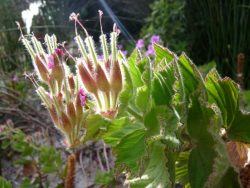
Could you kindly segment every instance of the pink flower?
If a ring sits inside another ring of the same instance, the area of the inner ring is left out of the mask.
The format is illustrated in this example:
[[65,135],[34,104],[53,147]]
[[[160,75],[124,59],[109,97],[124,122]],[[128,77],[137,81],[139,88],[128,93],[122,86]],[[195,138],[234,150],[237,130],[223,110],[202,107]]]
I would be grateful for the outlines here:
[[146,55],[150,56],[155,55],[155,52],[153,47],[150,43],[150,45],[148,45],[148,49],[146,53]]
[[143,39],[139,39],[136,44],[136,47],[140,49],[144,47],[144,40]]
[[55,52],[59,57],[63,57],[64,55],[64,53],[62,49],[58,48],[57,49],[56,47]]
[[79,97],[81,102],[81,106],[83,106],[87,103],[86,102],[87,97],[85,91],[81,88],[79,91]]
[[160,36],[158,35],[153,35],[150,40],[150,41],[152,44],[155,43],[159,43],[160,41]]
[[48,58],[48,67],[49,69],[53,69],[55,66],[54,59],[53,55],[49,55]]

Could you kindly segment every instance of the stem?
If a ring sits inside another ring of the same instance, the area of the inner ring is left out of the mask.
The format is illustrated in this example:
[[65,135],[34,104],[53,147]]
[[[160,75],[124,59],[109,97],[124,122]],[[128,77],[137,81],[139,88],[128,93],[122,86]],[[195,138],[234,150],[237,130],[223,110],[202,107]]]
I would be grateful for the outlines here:
[[109,110],[110,108],[110,104],[111,106],[110,101],[110,96],[109,92],[106,92],[104,95],[107,109]]
[[102,106],[101,101],[98,94],[96,93],[98,92],[94,93],[94,95],[97,101],[100,111],[102,110]]

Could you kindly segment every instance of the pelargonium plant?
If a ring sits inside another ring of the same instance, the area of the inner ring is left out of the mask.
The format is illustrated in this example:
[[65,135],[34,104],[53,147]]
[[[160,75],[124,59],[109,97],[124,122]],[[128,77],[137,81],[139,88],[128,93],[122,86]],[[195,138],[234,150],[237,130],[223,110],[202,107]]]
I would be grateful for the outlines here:
[[[38,80],[33,79],[38,94],[47,108],[55,125],[65,136],[67,145],[75,155],[69,156],[68,165],[66,187],[74,187],[74,182],[79,182],[79,170],[86,174],[83,167],[84,156],[97,165],[102,174],[95,173],[96,179],[89,186],[97,185],[113,187],[120,185],[138,188],[158,188],[179,186],[196,188],[207,187],[249,187],[249,176],[245,173],[249,168],[249,161],[247,155],[250,138],[250,114],[242,111],[240,105],[240,90],[238,85],[229,78],[221,78],[214,68],[204,78],[195,65],[184,53],[179,56],[158,44],[159,37],[152,37],[151,46],[155,55],[150,57],[140,51],[144,44],[142,40],[138,41],[137,47],[128,59],[118,50],[117,39],[119,31],[115,26],[110,35],[110,42],[108,46],[107,37],[102,31],[100,38],[103,59],[99,59],[96,52],[94,40],[79,21],[77,14],[72,13],[70,19],[81,26],[85,35],[85,39],[76,31],[75,41],[80,51],[80,57],[72,57],[57,41],[55,35],[45,37],[45,42],[47,49],[43,49],[42,44],[33,36],[29,38],[22,36],[22,41],[31,56]],[[82,145],[86,145],[89,141],[94,141],[98,151],[86,154],[86,149],[78,155]],[[72,71],[65,61],[65,52],[75,63],[76,74]],[[104,141],[109,147],[99,148],[100,139]],[[114,155],[116,159],[114,164],[109,155]],[[81,184],[77,187],[88,187]]]

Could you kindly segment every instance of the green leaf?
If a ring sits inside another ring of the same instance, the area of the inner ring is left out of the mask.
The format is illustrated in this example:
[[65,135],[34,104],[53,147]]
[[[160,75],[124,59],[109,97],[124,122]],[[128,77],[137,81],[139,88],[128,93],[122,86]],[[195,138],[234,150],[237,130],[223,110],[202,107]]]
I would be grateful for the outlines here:
[[138,55],[139,57],[137,50],[134,50],[130,57],[129,58],[127,63],[128,63],[129,70],[133,84],[136,86],[134,87],[139,87],[143,85],[142,75],[139,69],[136,64],[137,63]]
[[228,136],[230,140],[238,141],[243,142],[250,143],[250,113],[244,113],[240,111],[239,111],[235,113],[235,118],[231,126],[227,131]]
[[219,121],[214,111],[203,101],[198,101],[202,99],[193,98],[192,102],[192,106],[190,108],[188,112],[187,121],[187,128],[191,138],[192,143],[194,146],[190,154],[188,166],[189,178],[190,184],[192,188],[199,188],[204,186],[213,170],[213,163],[216,156],[216,152],[214,148],[215,141],[213,136],[209,129],[212,129],[211,126]]
[[220,110],[222,114],[224,125],[227,128],[229,128],[233,122],[237,111],[239,110],[239,89],[236,83],[235,83],[230,79],[229,78],[221,79],[220,78],[216,70],[212,69],[208,74],[206,78],[206,87],[208,91],[209,95],[209,102],[212,103],[216,103],[220,109]]
[[164,59],[166,59],[167,62],[171,62],[173,60],[174,56],[173,51],[172,53],[169,49],[165,48],[162,46],[158,44],[154,44],[153,46],[155,53],[156,59],[155,63],[156,61],[156,65],[157,64],[163,60]]
[[97,114],[91,114],[87,116],[86,123],[86,129],[87,127],[86,135],[84,137],[84,142],[91,140],[95,140],[99,139],[98,137],[98,133],[99,135],[101,128],[106,129],[106,127],[109,123],[108,121],[104,119],[101,115]]
[[114,175],[112,171],[110,172],[108,172],[98,171],[95,178],[95,183],[98,185],[102,185],[102,186],[106,185],[106,186],[113,182],[114,180]]
[[138,168],[137,162],[143,157],[145,150],[145,142],[144,144],[145,136],[145,130],[143,129],[139,129],[129,134],[122,138],[120,142],[115,148],[116,154],[117,154],[117,158],[116,162],[119,164],[126,164],[129,168],[132,171],[136,171]]
[[188,114],[187,125],[187,129],[193,141],[200,144],[210,145],[213,144],[213,140],[211,135],[209,131],[208,130],[209,126],[213,123],[213,119],[215,115],[214,111],[210,108],[203,105],[207,105],[205,104],[201,104],[198,99],[195,99],[195,97],[192,101],[192,105],[189,110]]
[[11,183],[2,177],[0,175],[0,187],[3,188],[12,188],[12,187]]
[[103,140],[104,138],[105,143],[109,144],[113,146],[117,145],[121,140],[122,138],[131,133],[137,130],[144,128],[143,124],[137,122],[133,123],[130,122],[126,119],[126,121],[122,122],[121,121],[125,120],[125,118],[121,118],[123,119],[119,119],[119,125],[115,119],[116,122],[112,122],[108,127],[108,129],[107,133],[103,135]]
[[165,146],[159,143],[154,143],[152,147],[152,151],[150,153],[149,159],[150,159],[146,169],[140,180],[136,181],[130,181],[133,182],[130,187],[134,188],[143,187],[141,186],[137,186],[141,184],[146,188],[157,188],[174,187],[171,185],[170,176],[168,171],[167,164],[168,160],[165,154]]
[[27,178],[24,178],[26,179],[22,182],[21,187],[22,188],[38,188],[39,186],[37,182],[38,181],[32,182],[31,181],[31,180]]
[[62,166],[63,162],[63,161],[59,152],[56,151],[55,148],[46,146],[42,146],[40,149],[40,153],[39,160],[41,166],[41,170],[45,173],[49,173],[58,172]]
[[190,154],[188,166],[189,177],[190,183],[192,188],[199,188],[203,187],[209,176],[212,171],[213,157],[214,159],[215,154],[214,150],[210,147],[205,145],[203,146],[199,146],[192,150]]
[[158,113],[156,108],[152,108],[151,111],[146,114],[144,120],[144,124],[147,129],[147,135],[150,136],[155,135],[159,135],[160,133],[160,122],[159,122],[157,117]]
[[119,100],[120,102],[122,107],[125,108],[128,104],[131,99],[132,99],[135,94],[135,89],[130,73],[128,68],[127,65],[123,64],[122,63],[123,67],[123,68],[125,76],[125,80],[124,84],[123,89],[119,96]]
[[27,156],[31,155],[34,150],[34,148],[29,144],[23,141],[19,141],[18,143],[18,141],[14,141],[11,146],[13,150],[14,150],[21,153],[23,156]]
[[[181,82],[181,86],[185,93],[184,92],[185,97],[184,98],[188,99],[191,94],[192,94],[199,88],[198,92],[202,93],[203,92],[205,91],[205,87],[203,79],[197,68],[193,63],[186,55],[185,53],[182,53],[178,60],[178,65],[176,68],[177,71],[179,71],[179,73],[177,73]],[[207,96],[202,96],[205,97]]]
[[148,109],[148,105],[150,101],[149,99],[149,95],[150,95],[148,87],[144,86],[137,88],[137,93],[135,102],[138,108],[143,112],[147,111]]
[[171,101],[174,93],[174,89],[173,87],[175,80],[176,80],[174,67],[172,63],[167,64],[166,61],[164,61],[161,63],[162,67],[157,70],[154,74],[152,84],[152,97],[156,105],[171,105]]
[[221,180],[215,187],[216,188],[241,188],[238,178],[238,175],[232,167],[230,167],[227,171],[223,178]]
[[188,166],[189,154],[191,153],[187,152],[180,152],[178,156],[176,162],[176,167],[175,165],[176,171],[175,170],[176,174],[176,182],[178,182],[182,184],[183,185],[185,185],[189,183],[188,170]]

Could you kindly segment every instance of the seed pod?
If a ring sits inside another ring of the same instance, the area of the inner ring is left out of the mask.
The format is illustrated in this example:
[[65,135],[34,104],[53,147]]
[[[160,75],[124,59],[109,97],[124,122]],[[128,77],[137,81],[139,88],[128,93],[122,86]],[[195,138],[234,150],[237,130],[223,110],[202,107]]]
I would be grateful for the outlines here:
[[98,64],[96,68],[96,74],[97,72],[96,77],[97,86],[101,91],[105,92],[109,92],[110,88],[110,85],[106,75],[100,64]]
[[56,81],[57,81],[59,90],[61,89],[62,84],[64,76],[64,68],[62,64],[58,65],[54,65],[56,66],[52,69],[52,72],[51,72]]
[[86,68],[83,64],[84,63],[79,63],[77,67],[78,69],[79,75],[85,87],[88,91],[92,93],[96,93],[97,91],[97,86],[95,81]]
[[55,125],[56,126],[58,126],[59,120],[58,115],[54,106],[53,104],[51,108],[49,108],[49,112],[53,122]]
[[63,95],[60,91],[56,97],[57,102],[60,107],[63,107]]
[[87,66],[90,73],[93,74],[94,74],[94,69],[93,62],[91,62],[91,61],[88,57],[88,60],[87,58],[85,62]]
[[36,55],[35,60],[36,67],[39,75],[42,80],[43,81],[47,82],[48,80],[48,71],[44,63],[43,62],[43,61],[40,56]]
[[64,131],[68,134],[72,133],[71,132],[71,127],[72,127],[68,116],[63,112],[62,112],[60,120],[61,125]]
[[76,97],[75,102],[76,113],[77,119],[80,119],[82,115],[83,111],[83,107],[82,107],[80,98],[79,93]]
[[111,71],[111,86],[110,86],[112,91],[118,94],[122,89],[122,75],[119,63],[118,61],[117,61],[113,63]]
[[48,79],[48,84],[53,94],[57,93],[57,88],[56,81],[53,76],[54,75],[50,75]]
[[75,83],[74,78],[71,74],[68,78],[68,82],[70,87],[71,92],[73,95],[75,88]]
[[67,114],[71,121],[72,125],[74,125],[76,121],[76,113],[75,108],[73,102],[69,102],[67,105]]
[[110,74],[111,65],[111,61],[108,59],[109,60],[105,61],[105,67],[106,71]]

